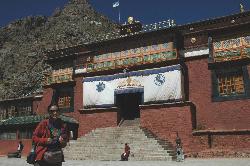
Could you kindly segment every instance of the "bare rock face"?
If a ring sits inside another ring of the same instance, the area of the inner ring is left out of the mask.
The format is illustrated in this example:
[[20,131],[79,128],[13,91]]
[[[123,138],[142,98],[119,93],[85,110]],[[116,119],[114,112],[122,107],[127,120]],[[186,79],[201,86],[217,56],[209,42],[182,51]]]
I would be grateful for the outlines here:
[[56,8],[51,17],[39,16],[31,17],[31,16],[15,21],[0,29],[0,99],[16,97],[26,96],[42,88],[43,73],[50,69],[49,65],[45,64],[43,51],[53,49],[57,47],[61,48],[69,46],[93,41],[99,36],[117,30],[117,25],[109,20],[108,18],[96,12],[86,0],[70,0],[62,9]]

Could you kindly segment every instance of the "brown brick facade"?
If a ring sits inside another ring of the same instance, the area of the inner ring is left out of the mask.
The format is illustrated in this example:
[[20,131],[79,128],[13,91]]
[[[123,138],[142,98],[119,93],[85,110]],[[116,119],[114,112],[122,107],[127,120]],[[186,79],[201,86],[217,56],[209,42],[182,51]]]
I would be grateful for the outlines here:
[[[5,155],[9,153],[10,152],[16,152],[18,147],[19,141],[17,140],[1,140],[0,143],[0,148],[1,146],[0,152],[0,156],[3,155]],[[31,140],[29,139],[24,139],[26,140],[22,140],[22,142],[24,146],[24,148],[22,154],[26,156],[30,151],[31,149]]]
[[79,123],[78,135],[79,137],[97,128],[101,128],[105,127],[116,126],[117,122],[117,113],[115,112],[101,112],[99,113],[98,111],[93,113],[89,112],[85,114],[82,114],[78,111],[83,108],[83,85],[82,80],[83,82],[83,77],[80,76],[75,78],[76,84],[74,87],[74,112],[70,113],[66,113],[66,115],[70,116],[76,119]]
[[53,89],[51,88],[45,88],[43,91],[43,96],[42,100],[38,101],[34,101],[36,102],[34,103],[33,108],[34,112],[35,112],[40,115],[45,114],[47,114],[47,109],[50,104],[51,104],[51,100],[53,95]]
[[[184,71],[184,92],[187,101],[176,103],[140,106],[140,120],[141,126],[147,128],[162,139],[169,140],[174,146],[177,131],[182,141],[184,150],[187,156],[198,157],[208,157],[223,156],[238,157],[244,153],[250,156],[250,97],[241,98],[230,100],[213,101],[213,71],[219,68],[223,68],[223,64],[229,68],[236,66],[243,66],[247,65],[248,78],[250,74],[250,57],[232,62],[228,61],[216,63],[211,60],[211,56],[204,52],[200,54],[196,52],[189,57],[185,57],[181,52],[196,51],[208,49],[212,50],[208,42],[208,36],[218,40],[227,36],[247,36],[250,34],[249,29],[250,12],[245,12],[234,16],[230,16],[181,26],[174,28],[158,30],[154,32],[138,34],[100,42],[87,44],[86,48],[82,45],[75,47],[52,51],[49,55],[52,65],[58,61],[68,63],[71,69],[79,67],[82,71],[77,74],[72,72],[73,80],[62,82],[55,82],[44,87],[42,98],[34,98],[33,105],[33,111],[39,115],[47,113],[47,107],[51,102],[53,94],[53,90],[68,87],[73,87],[74,99],[74,111],[65,113],[79,122],[79,127],[77,131],[77,136],[80,137],[97,128],[117,126],[119,118],[119,110],[116,108],[102,109],[104,110],[94,109],[84,110],[83,95],[83,85],[82,81],[84,76],[91,77],[102,75],[111,75],[115,73],[122,73],[125,68],[129,71],[134,71],[169,66],[178,64],[182,66]],[[176,59],[153,61],[149,63],[142,64],[138,63],[118,68],[111,68],[101,69],[91,72],[82,67],[88,64],[87,62],[93,60],[95,55],[99,54],[112,53],[124,51],[131,49],[158,44],[165,42],[173,42],[177,50],[177,54]],[[0,149],[0,155],[16,150],[18,144],[18,140],[0,140],[0,147],[6,147]],[[31,144],[31,140],[23,140],[25,145],[24,154],[29,152]]]
[[230,101],[216,102],[212,102],[212,89],[211,72],[212,71],[208,70],[207,59],[203,59],[195,60],[186,62],[188,68],[189,86],[189,100],[195,104],[197,111],[197,125],[199,129],[219,130],[226,129],[249,129],[250,125],[249,120],[250,122],[250,99],[234,100]]
[[[163,139],[167,139],[175,145],[176,132],[178,132],[183,142],[183,146],[186,154],[193,157],[214,157],[218,156],[238,157],[243,154],[239,152],[245,153],[249,155],[250,139],[249,134],[250,122],[250,99],[226,101],[220,102],[212,102],[212,89],[211,72],[208,68],[207,62],[207,58],[199,59],[186,62],[188,70],[189,84],[189,100],[194,104],[196,112],[196,128],[192,128],[192,113],[190,107],[186,106],[182,107],[172,107],[152,108],[141,108],[141,125],[148,128],[161,138]],[[199,134],[197,135],[191,133],[194,131],[202,131],[204,130],[210,131],[210,134]],[[248,70],[249,72],[249,65]]]
[[183,145],[186,149],[190,146],[190,142],[192,135],[192,127],[191,114],[190,107],[186,106],[184,107],[178,107],[166,108],[162,107],[158,108],[149,108],[141,109],[141,117],[140,121],[142,127],[146,127],[160,137],[160,138],[169,140],[170,141],[175,145],[176,133],[177,132],[182,139],[183,141]]

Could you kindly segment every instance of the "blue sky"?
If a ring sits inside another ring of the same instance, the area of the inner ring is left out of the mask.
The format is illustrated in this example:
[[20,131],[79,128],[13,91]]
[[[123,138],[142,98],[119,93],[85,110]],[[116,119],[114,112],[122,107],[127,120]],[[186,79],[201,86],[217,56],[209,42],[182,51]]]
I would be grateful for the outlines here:
[[[219,17],[232,14],[239,12],[239,4],[242,3],[246,11],[250,9],[250,0],[120,0],[120,5],[119,7],[121,15],[121,23],[124,23],[127,19],[127,17],[132,16],[137,20],[144,24],[148,24],[157,22],[169,19],[174,19],[178,25],[187,23],[194,22],[211,18]],[[56,7],[63,7],[69,0],[0,0],[0,27],[6,25],[10,22],[27,16],[43,15],[50,16]],[[118,8],[113,8],[111,4],[117,0],[89,0],[94,9],[110,18],[118,23]]]

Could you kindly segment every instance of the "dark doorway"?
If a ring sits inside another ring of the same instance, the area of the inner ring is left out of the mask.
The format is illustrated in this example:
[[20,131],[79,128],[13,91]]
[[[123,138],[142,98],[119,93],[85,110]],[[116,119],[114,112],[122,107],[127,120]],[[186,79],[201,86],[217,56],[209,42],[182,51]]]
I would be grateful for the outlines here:
[[118,114],[118,119],[121,120],[121,119],[128,120],[132,120],[138,118],[140,118],[140,114],[139,105],[142,104],[142,93],[138,93],[140,92],[136,93],[130,93],[120,94],[116,94],[116,104],[120,111]]

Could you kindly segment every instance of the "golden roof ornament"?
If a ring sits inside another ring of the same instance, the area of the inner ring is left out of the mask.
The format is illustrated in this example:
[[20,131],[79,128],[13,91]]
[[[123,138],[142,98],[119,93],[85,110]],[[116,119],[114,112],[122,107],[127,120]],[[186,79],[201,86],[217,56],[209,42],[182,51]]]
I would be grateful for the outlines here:
[[133,17],[129,16],[131,17],[128,17],[128,24],[132,24],[134,21]]
[[129,76],[124,80],[122,80],[122,81],[118,83],[117,89],[121,89],[135,87],[142,87],[142,86],[139,80],[134,79]]
[[124,23],[120,28],[120,35],[128,35],[133,33],[140,32],[142,29],[142,25],[139,21],[135,21],[133,17],[128,17],[127,24],[125,21],[125,25]]
[[126,81],[127,81],[127,86],[131,86],[131,81],[132,81],[130,77],[131,76],[129,76]]

